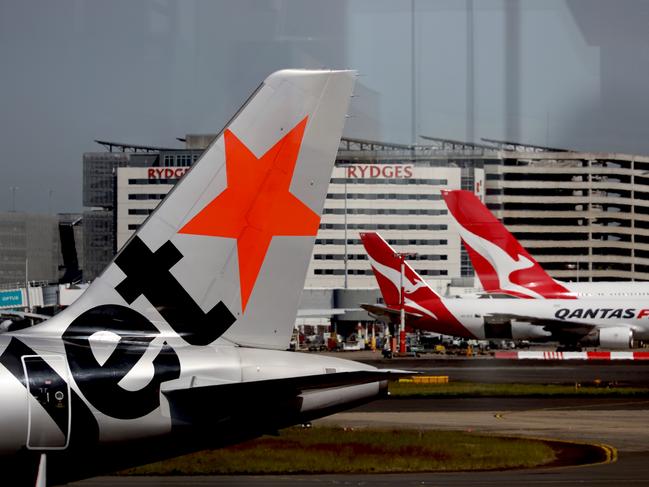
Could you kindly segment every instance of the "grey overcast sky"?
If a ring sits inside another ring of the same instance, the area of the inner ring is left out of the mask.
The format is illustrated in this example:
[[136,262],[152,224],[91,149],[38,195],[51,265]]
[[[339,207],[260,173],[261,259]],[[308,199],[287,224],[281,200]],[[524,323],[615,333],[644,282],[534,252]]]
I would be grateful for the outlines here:
[[181,147],[175,139],[188,133],[216,133],[263,78],[278,68],[355,68],[362,74],[346,129],[346,135],[408,143],[423,135],[477,141],[484,137],[587,150],[649,154],[649,2],[638,0],[371,0],[184,0],[116,0],[0,1],[0,210],[10,210],[15,186],[15,210],[43,213],[81,210],[82,153],[103,150],[93,139]]

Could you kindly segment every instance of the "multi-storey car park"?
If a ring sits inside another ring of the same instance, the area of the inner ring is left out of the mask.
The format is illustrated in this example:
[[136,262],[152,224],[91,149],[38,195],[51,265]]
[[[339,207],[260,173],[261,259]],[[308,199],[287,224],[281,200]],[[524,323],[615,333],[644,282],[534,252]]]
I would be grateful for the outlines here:
[[486,183],[486,203],[539,262],[556,278],[578,280],[649,280],[649,157],[632,155],[591,153],[549,149],[499,142],[496,160],[485,163]]

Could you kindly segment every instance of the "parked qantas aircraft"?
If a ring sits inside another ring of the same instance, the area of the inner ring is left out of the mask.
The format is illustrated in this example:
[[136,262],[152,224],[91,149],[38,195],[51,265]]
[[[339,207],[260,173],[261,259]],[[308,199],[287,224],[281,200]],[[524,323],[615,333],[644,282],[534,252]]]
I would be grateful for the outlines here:
[[44,484],[46,462],[49,481],[61,482],[206,447],[221,446],[316,418],[379,396],[385,389],[387,373],[352,361],[285,351],[288,345],[355,77],[350,71],[307,71],[287,70],[270,75],[199,160],[123,248],[114,260],[74,304],[45,322],[24,330],[0,335],[0,449],[3,477],[14,484]]
[[561,298],[565,299],[588,298],[644,297],[649,296],[649,282],[566,282],[553,279],[523,247],[517,240],[472,192],[463,190],[442,191],[442,195],[458,229],[464,245],[485,291],[489,293],[510,295],[521,298]]
[[[536,300],[501,298],[489,299],[456,298],[446,299],[439,296],[406,262],[403,283],[406,323],[411,327],[457,337],[481,339],[521,339],[545,342],[549,341],[561,343],[563,347],[595,346],[626,349],[631,348],[637,340],[649,340],[649,307],[641,305],[642,299],[581,299],[558,299]],[[387,317],[393,322],[398,322],[400,314],[401,262],[392,247],[378,233],[371,232],[360,234],[386,305],[360,305],[374,315]]]

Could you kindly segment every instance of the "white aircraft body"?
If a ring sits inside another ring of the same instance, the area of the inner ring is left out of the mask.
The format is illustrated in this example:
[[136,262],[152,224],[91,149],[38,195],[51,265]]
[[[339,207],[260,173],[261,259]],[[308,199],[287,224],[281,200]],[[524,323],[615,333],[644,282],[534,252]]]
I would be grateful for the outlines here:
[[559,342],[568,347],[589,346],[623,349],[631,348],[637,341],[649,339],[649,304],[643,303],[643,299],[576,299],[442,298],[405,261],[403,281],[401,279],[401,262],[396,252],[378,233],[369,232],[360,234],[386,305],[362,305],[369,313],[389,317],[391,321],[398,322],[401,308],[401,290],[403,282],[403,305],[407,324],[411,327],[451,336],[473,339],[516,339],[546,342]]
[[203,155],[80,298],[59,314],[33,327],[0,335],[0,452],[3,476],[18,485],[44,485],[46,473],[50,482],[63,482],[203,448],[225,445],[313,419],[375,398],[385,391],[388,374],[369,366],[346,360],[287,351],[299,301],[354,82],[354,72],[286,70],[270,75]]

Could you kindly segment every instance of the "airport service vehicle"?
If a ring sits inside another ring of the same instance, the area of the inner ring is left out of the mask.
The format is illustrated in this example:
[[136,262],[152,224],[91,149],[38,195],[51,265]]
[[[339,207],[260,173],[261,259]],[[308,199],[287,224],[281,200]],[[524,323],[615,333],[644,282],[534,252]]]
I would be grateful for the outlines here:
[[287,351],[355,76],[354,72],[285,70],[270,75],[201,157],[78,300],[51,319],[29,328],[0,335],[0,452],[3,478],[12,485],[45,485],[45,474],[50,482],[63,482],[203,448],[220,446],[298,424],[374,398],[384,393],[388,374],[361,363]]
[[559,298],[563,299],[645,297],[649,296],[649,282],[566,282],[553,279],[525,249],[507,229],[472,192],[463,190],[442,191],[442,195],[457,227],[464,245],[485,291],[494,294],[504,294],[521,298]]
[[526,340],[541,342],[560,342],[563,348],[576,348],[582,346],[595,346],[624,349],[631,348],[637,341],[649,339],[649,306],[642,304],[642,299],[547,299],[543,300],[502,298],[442,298],[404,261],[404,271],[402,276],[400,255],[377,233],[367,232],[360,235],[386,305],[366,304],[360,305],[373,315],[385,317],[395,323],[399,322],[402,302],[407,326],[414,328],[469,339],[489,340],[493,339]]

